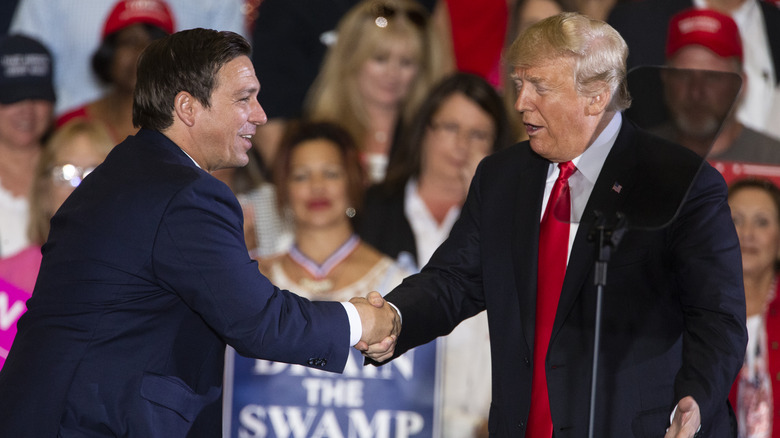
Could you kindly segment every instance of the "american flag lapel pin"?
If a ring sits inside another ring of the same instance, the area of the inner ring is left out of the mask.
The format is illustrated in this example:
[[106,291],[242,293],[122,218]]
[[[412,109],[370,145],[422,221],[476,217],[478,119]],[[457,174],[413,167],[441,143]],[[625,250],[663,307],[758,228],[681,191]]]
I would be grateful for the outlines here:
[[617,192],[615,193],[620,193],[622,189],[622,185],[620,183],[616,182],[615,182],[612,187],[612,191]]

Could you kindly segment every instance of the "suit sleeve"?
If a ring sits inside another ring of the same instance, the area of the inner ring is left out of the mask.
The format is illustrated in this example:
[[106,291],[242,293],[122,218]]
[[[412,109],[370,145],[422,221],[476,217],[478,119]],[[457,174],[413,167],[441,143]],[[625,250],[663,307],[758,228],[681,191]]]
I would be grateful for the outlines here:
[[167,207],[158,231],[153,253],[155,274],[164,287],[176,294],[195,312],[199,314],[222,338],[242,355],[277,361],[312,365],[309,359],[318,358],[315,365],[330,371],[343,371],[348,356],[350,331],[347,314],[342,304],[337,302],[312,302],[275,286],[259,272],[256,262],[250,259],[244,242],[241,207],[227,187],[210,177],[197,180],[177,193]]
[[385,298],[398,307],[403,317],[403,325],[395,352],[396,357],[409,349],[426,343],[440,336],[447,335],[462,321],[485,309],[483,291],[480,238],[480,208],[481,198],[479,181],[482,174],[482,165],[480,165],[472,181],[472,186],[459,218],[453,227],[448,238],[435,252],[427,265],[419,273],[408,278]]
[[683,363],[675,381],[676,401],[687,395],[692,395],[700,406],[704,425],[706,426],[708,413],[719,412],[728,395],[731,386],[742,364],[747,340],[745,321],[745,303],[739,243],[727,203],[725,183],[718,172],[705,163],[691,190],[678,218],[670,227],[672,259],[669,261],[676,271],[676,278],[681,291],[680,299],[684,320],[683,347]]

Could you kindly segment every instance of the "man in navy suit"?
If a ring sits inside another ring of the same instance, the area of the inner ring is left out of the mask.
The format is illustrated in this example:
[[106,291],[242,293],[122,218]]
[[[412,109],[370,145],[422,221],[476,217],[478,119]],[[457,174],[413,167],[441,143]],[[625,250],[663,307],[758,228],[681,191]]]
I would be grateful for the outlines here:
[[220,436],[223,359],[226,342],[246,356],[306,365],[335,373],[344,370],[350,345],[389,342],[395,314],[377,295],[347,303],[311,302],[273,286],[259,271],[244,245],[241,207],[228,187],[209,174],[212,170],[246,165],[251,135],[267,119],[256,98],[260,87],[249,57],[250,45],[236,33],[196,29],[173,34],[150,45],[140,59],[132,117],[141,130],[118,145],[101,165],[84,180],[53,218],[38,280],[26,314],[19,320],[17,337],[0,376],[0,435],[18,437],[79,437],[114,436],[145,437]]
[[[543,20],[520,35],[508,52],[518,96],[516,104],[530,139],[485,158],[477,170],[459,220],[422,272],[409,278],[384,298],[400,310],[404,326],[393,350],[371,347],[363,353],[380,362],[450,332],[458,323],[486,309],[489,321],[493,380],[489,432],[495,437],[559,438],[588,436],[597,290],[595,265],[599,244],[590,236],[599,215],[610,225],[619,212],[626,216],[629,227],[612,253],[606,274],[593,427],[594,437],[651,437],[734,436],[727,401],[729,389],[742,363],[746,341],[745,310],[739,245],[726,200],[726,186],[719,173],[692,152],[641,131],[620,113],[631,104],[626,85],[626,46],[619,34],[605,23],[570,12]],[[561,273],[557,289],[549,287],[552,263],[538,261],[550,251],[549,237],[558,238],[562,232],[570,237],[559,240]],[[558,234],[545,231],[557,221]],[[559,167],[574,174],[559,178]],[[550,200],[556,187],[557,202]]]

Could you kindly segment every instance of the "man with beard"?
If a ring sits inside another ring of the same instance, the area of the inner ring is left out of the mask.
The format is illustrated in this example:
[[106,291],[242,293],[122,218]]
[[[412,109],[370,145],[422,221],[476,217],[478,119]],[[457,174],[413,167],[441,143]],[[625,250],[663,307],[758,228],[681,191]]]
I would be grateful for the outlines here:
[[[736,119],[737,110],[731,111],[732,96],[739,93],[735,106],[740,105],[749,86],[743,68],[743,53],[740,35],[736,24],[732,18],[714,10],[698,9],[687,9],[673,16],[669,25],[666,49],[667,66],[673,68],[662,73],[664,85],[664,96],[670,115],[670,122],[654,130],[655,133],[703,154],[712,146],[707,158],[711,160],[775,164],[780,164],[780,142],[770,137],[745,126]],[[739,82],[734,74],[742,77],[742,90],[737,90]]]

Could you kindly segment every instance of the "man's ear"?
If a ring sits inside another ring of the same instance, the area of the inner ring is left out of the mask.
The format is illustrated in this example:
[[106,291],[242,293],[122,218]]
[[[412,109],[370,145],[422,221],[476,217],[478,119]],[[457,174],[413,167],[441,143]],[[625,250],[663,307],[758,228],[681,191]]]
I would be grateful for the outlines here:
[[605,85],[599,93],[589,98],[588,97],[587,112],[588,115],[597,115],[602,113],[605,111],[611,100],[611,94],[609,88]]
[[196,116],[200,108],[199,102],[189,93],[185,91],[181,91],[175,96],[174,103],[174,110],[176,117],[182,121],[186,126],[190,127],[194,125]]

